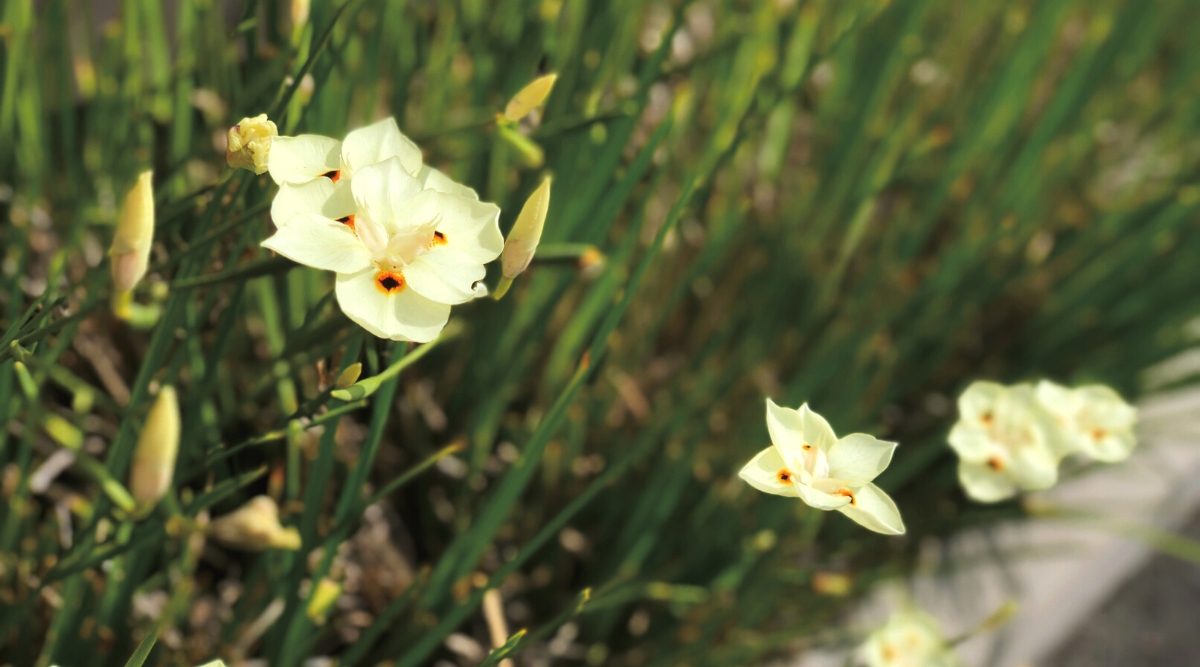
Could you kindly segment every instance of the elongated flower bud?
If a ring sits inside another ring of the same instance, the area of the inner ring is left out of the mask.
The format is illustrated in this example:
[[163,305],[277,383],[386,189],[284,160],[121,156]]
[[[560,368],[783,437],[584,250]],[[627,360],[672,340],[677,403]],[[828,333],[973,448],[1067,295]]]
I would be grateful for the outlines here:
[[555,73],[538,78],[526,86],[513,97],[507,105],[504,114],[505,119],[512,122],[518,121],[544,102],[550,93],[557,78]]
[[227,162],[230,167],[247,169],[257,174],[265,173],[268,169],[268,157],[273,138],[278,134],[276,125],[266,117],[266,113],[252,118],[244,118],[236,125],[230,128],[227,134]]
[[208,525],[208,535],[232,548],[249,551],[260,551],[269,548],[296,550],[301,547],[301,538],[299,532],[293,527],[283,527],[279,521],[279,508],[271,497],[263,495],[252,499],[234,512],[214,520]]
[[152,507],[166,494],[171,485],[179,447],[180,435],[180,415],[178,401],[175,390],[169,385],[161,389],[147,417],[135,449],[129,479],[129,490],[140,507]]
[[311,0],[292,0],[291,5],[291,15],[293,27],[303,26],[307,22],[309,17]]
[[534,256],[542,234],[549,204],[551,179],[547,176],[527,200],[506,240],[502,254],[502,276],[511,280],[526,269]]
[[362,367],[362,363],[354,363],[343,370],[338,376],[335,381],[334,388],[339,390],[343,390],[351,386],[356,383],[361,374]]
[[110,253],[114,286],[118,292],[131,291],[144,276],[147,270],[152,243],[155,222],[152,171],[147,170],[141,173],[124,200]]

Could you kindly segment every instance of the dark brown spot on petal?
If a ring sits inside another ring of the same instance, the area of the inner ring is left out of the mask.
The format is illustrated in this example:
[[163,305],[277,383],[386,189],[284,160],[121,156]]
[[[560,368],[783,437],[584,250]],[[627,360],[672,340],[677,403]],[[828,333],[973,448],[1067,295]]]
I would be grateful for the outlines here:
[[431,249],[435,247],[447,244],[448,242],[447,238],[445,234],[439,231],[435,231],[431,240],[428,247]]
[[321,175],[329,179],[336,184],[340,178],[340,170],[334,170],[326,172]]
[[998,472],[1003,471],[1005,467],[1004,462],[1000,458],[996,456],[992,456],[987,459],[986,464],[989,468],[993,470]]
[[792,483],[792,473],[786,469],[781,469],[777,474],[777,478],[781,483],[788,484]]
[[336,219],[337,221],[344,224],[350,228],[350,229],[354,229],[355,223],[355,215],[349,215],[344,217]]
[[850,506],[857,506],[857,500],[855,495],[850,489],[846,488],[841,488],[833,494],[836,495],[850,498]]
[[812,445],[808,443],[804,443],[801,448],[805,450],[806,451],[811,451],[812,449]]
[[405,288],[406,283],[402,274],[393,272],[379,271],[376,276],[375,281],[376,287],[385,294],[392,294],[401,292]]

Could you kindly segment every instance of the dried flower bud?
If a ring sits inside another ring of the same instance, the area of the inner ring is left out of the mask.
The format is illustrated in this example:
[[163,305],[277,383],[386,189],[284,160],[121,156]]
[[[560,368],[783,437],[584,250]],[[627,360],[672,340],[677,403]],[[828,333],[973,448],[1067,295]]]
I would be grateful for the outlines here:
[[166,494],[172,482],[180,440],[180,415],[178,401],[175,390],[169,385],[161,389],[147,417],[135,449],[129,477],[129,490],[140,507],[152,507]]
[[213,538],[232,548],[249,551],[260,551],[269,548],[296,550],[301,547],[301,538],[299,532],[293,527],[283,527],[279,521],[279,509],[274,500],[268,496],[261,495],[252,499],[234,512],[214,520],[208,525],[208,534]]
[[278,135],[277,126],[264,114],[251,118],[243,118],[241,122],[229,129],[227,136],[227,162],[230,167],[247,169],[257,174],[265,173],[268,168],[268,157],[273,137]]
[[502,275],[511,280],[526,269],[534,256],[542,234],[550,199],[551,178],[547,176],[527,200],[506,240],[502,254]]
[[143,277],[147,271],[155,223],[152,171],[147,170],[141,173],[133,186],[127,194],[123,203],[110,252],[112,273],[115,289],[119,292],[131,291]]
[[357,381],[361,374],[362,367],[362,363],[355,363],[345,368],[338,376],[335,381],[334,388],[340,390],[345,389],[353,385]]
[[513,97],[507,105],[504,114],[505,119],[512,122],[518,121],[544,102],[550,93],[557,78],[555,73],[538,78],[526,86]]

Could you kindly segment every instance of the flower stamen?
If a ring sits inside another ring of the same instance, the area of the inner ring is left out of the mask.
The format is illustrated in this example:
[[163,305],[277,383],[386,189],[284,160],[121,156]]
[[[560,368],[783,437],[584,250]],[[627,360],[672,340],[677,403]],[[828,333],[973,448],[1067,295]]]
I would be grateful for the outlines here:
[[405,288],[406,282],[402,274],[393,272],[383,271],[379,271],[375,278],[375,283],[376,287],[385,294],[399,293]]

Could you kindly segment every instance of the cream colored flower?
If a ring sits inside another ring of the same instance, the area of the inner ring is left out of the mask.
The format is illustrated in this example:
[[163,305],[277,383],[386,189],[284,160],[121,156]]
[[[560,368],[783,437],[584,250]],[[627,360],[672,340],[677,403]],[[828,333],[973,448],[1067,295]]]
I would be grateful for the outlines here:
[[767,424],[773,445],[762,451],[741,470],[740,476],[757,489],[767,493],[800,498],[807,504],[818,509],[839,511],[866,528],[884,534],[902,534],[906,531],[899,511],[890,497],[871,482],[889,465],[896,445],[865,434],[852,434],[839,439],[825,419],[804,405],[797,410],[783,408],[767,399]]
[[269,548],[296,550],[301,547],[301,538],[296,528],[282,526],[279,521],[279,510],[275,501],[268,496],[257,496],[235,511],[212,521],[206,528],[210,537],[232,548],[249,551],[260,551]]
[[112,275],[115,289],[119,292],[127,292],[133,289],[146,274],[153,241],[155,218],[152,172],[148,170],[141,173],[124,199],[110,252]]
[[258,175],[268,171],[268,158],[273,140],[278,134],[276,125],[266,117],[266,113],[252,118],[244,118],[236,125],[229,129],[227,136],[227,162],[230,167],[247,169]]
[[996,502],[1013,496],[1019,491],[1029,491],[1050,488],[1057,482],[1057,466],[1064,452],[1062,443],[1052,419],[1037,400],[1032,386],[1025,384],[1008,387],[995,383],[979,381],[972,384],[958,399],[959,420],[950,432],[949,442],[960,458],[958,471],[960,481],[969,496],[981,502]]
[[1126,402],[1112,388],[1102,385],[1087,385],[1072,389],[1044,380],[1037,385],[1036,395],[1041,404],[1051,415],[1059,426],[1068,451],[1080,452],[1102,462],[1117,462],[1128,457],[1136,446],[1134,428],[1137,421],[1137,409]]
[[339,304],[346,315],[378,337],[427,343],[438,335],[448,319],[451,306],[477,298],[476,284],[485,277],[484,264],[498,258],[504,245],[498,224],[499,209],[493,204],[478,201],[471,190],[450,182],[437,172],[418,169],[419,179],[400,156],[369,164],[352,158],[353,176],[347,187],[340,177],[314,179],[299,185],[284,184],[272,208],[279,230],[262,245],[299,263],[337,273],[336,293]]
[[870,635],[862,648],[868,667],[957,667],[960,663],[953,651],[947,644],[935,619],[921,611],[910,609],[893,614],[885,625]]
[[180,441],[180,415],[178,401],[174,388],[165,385],[160,391],[148,415],[134,451],[129,477],[129,491],[140,506],[149,507],[157,503],[171,487]]

